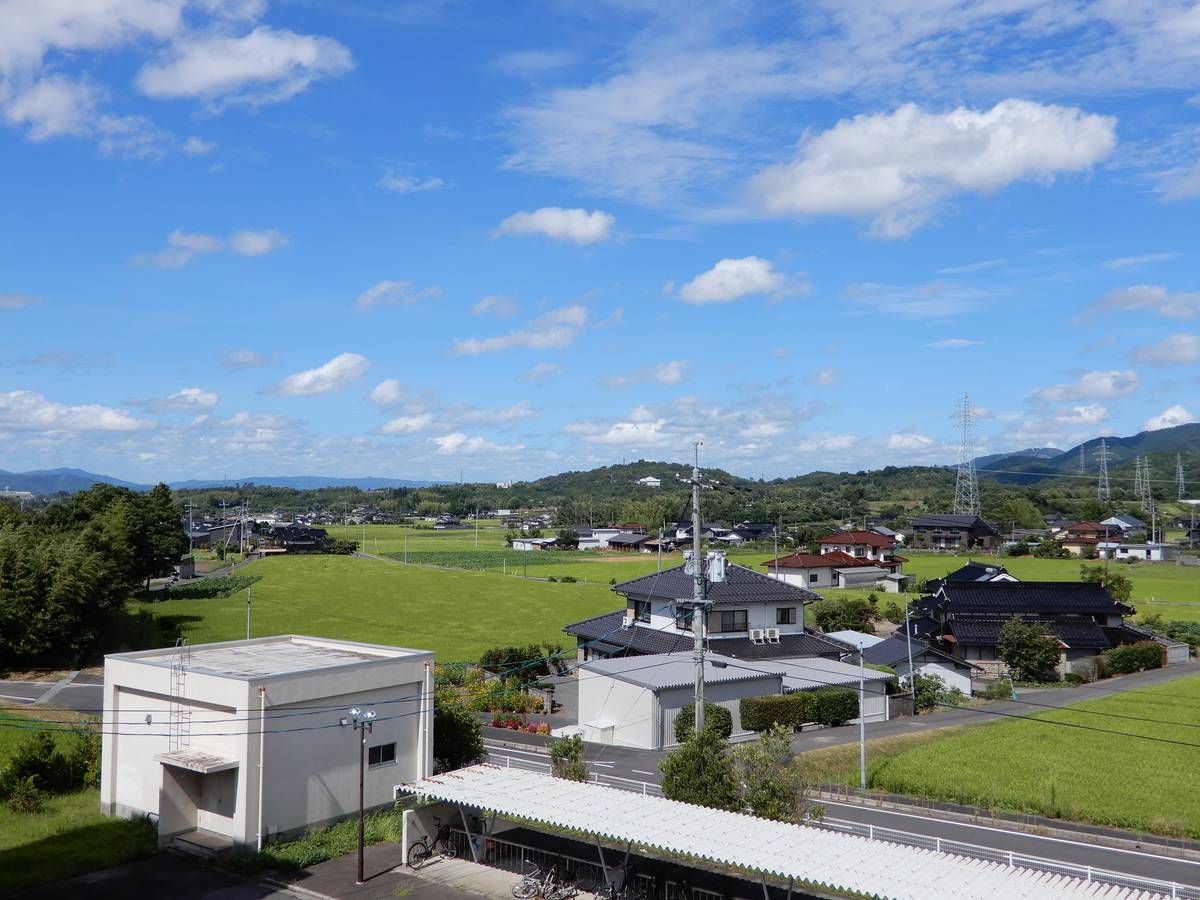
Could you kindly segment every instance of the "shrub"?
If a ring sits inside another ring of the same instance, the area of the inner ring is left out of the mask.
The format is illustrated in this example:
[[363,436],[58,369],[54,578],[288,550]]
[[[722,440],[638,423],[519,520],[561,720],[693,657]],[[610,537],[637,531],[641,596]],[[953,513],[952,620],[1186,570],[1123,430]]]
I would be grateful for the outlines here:
[[40,812],[44,807],[44,793],[37,787],[35,777],[31,775],[24,778],[18,779],[11,784],[7,786],[7,805],[13,812],[22,813]]
[[777,725],[793,729],[798,729],[807,722],[813,721],[812,713],[814,706],[813,695],[803,692],[789,694],[742,698],[739,705],[742,727],[747,730],[757,732],[765,732]]
[[1113,674],[1123,674],[1162,667],[1163,648],[1154,641],[1144,641],[1138,643],[1121,646],[1105,651],[1103,655],[1108,661],[1109,671]]
[[1006,678],[1001,678],[984,689],[981,694],[984,698],[993,700],[1006,699],[1011,699],[1013,691],[1012,681]]
[[849,688],[835,687],[827,687],[811,692],[814,699],[813,720],[819,724],[830,726],[841,725],[856,717],[859,709],[857,692]]
[[552,774],[556,777],[579,782],[586,781],[588,774],[584,756],[585,750],[582,739],[578,734],[553,741],[549,746]]
[[22,790],[20,785],[27,782],[37,789],[47,793],[62,793],[81,786],[81,782],[75,778],[70,762],[59,748],[52,733],[43,730],[31,735],[16,748],[0,776],[0,793],[10,798],[14,791]]
[[703,733],[687,741],[664,757],[658,766],[663,773],[662,784],[663,795],[670,799],[702,806],[733,811],[741,806],[740,790],[734,771],[733,762],[723,741],[706,727]]
[[1085,683],[1087,679],[1083,674],[1072,671],[1073,672],[1068,672],[1063,675],[1063,681],[1076,685]]
[[[705,716],[704,733],[712,735],[721,740],[727,739],[732,734],[732,717],[730,711],[715,704],[706,703],[704,708]],[[676,741],[681,744],[685,743],[693,737],[695,729],[694,703],[681,708],[676,719],[674,729]]]
[[948,688],[939,676],[918,672],[915,675],[913,687],[915,709],[918,712],[934,710],[944,706],[954,706],[960,704],[963,698],[962,692],[956,688]]
[[568,576],[561,576],[559,579],[560,582],[565,583],[577,583],[578,579],[574,576],[566,575]]

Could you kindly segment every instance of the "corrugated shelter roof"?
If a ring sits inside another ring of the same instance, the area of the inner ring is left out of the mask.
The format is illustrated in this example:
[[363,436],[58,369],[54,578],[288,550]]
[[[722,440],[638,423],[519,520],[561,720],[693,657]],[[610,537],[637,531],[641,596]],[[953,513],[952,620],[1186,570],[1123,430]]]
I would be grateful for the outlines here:
[[[807,603],[822,599],[817,594],[756,572],[744,566],[729,562],[726,567],[726,581],[708,585],[705,599],[712,604],[741,604],[759,602],[784,602]],[[681,565],[612,586],[614,592],[637,597],[687,602],[692,599],[694,582]]]
[[483,764],[396,786],[398,790],[421,797],[492,811],[502,816],[573,830],[623,844],[629,843],[826,889],[894,900],[1007,900],[1011,898],[1132,900],[1153,897],[1145,892],[927,850],[682,803],[660,797],[644,796],[592,783],[569,781],[541,773]]

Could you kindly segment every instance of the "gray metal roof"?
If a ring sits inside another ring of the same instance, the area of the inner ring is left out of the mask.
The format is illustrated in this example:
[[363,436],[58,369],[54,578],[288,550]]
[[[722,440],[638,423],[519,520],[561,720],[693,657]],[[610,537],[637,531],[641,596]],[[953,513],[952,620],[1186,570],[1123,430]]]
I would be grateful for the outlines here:
[[[742,604],[760,602],[783,602],[808,603],[821,599],[818,594],[759,573],[735,563],[727,563],[726,568],[726,581],[707,586],[706,599],[711,604]],[[694,582],[681,565],[615,585],[611,590],[629,596],[686,602],[692,600]]]
[[[691,651],[664,654],[618,657],[587,662],[579,666],[585,677],[603,675],[655,691],[692,685],[695,677],[695,665]],[[780,682],[783,673],[772,663],[760,662],[745,664],[733,658],[710,652],[705,655],[704,677],[707,684],[756,680]]]

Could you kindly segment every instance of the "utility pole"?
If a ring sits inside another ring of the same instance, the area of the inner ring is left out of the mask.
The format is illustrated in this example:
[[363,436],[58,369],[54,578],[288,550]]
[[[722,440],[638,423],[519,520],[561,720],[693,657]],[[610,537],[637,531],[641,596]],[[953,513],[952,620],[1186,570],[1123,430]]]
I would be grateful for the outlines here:
[[349,718],[342,717],[339,724],[350,725],[358,735],[358,752],[359,760],[357,846],[357,876],[356,883],[361,886],[364,882],[364,775],[367,735],[373,731],[373,721],[376,717],[376,712],[371,709],[365,709],[354,707],[349,710]]
[[905,627],[909,669],[909,689],[913,696],[914,706],[914,715],[916,712],[915,705],[916,701],[915,696],[915,672],[913,663],[911,633],[911,628],[909,616],[910,604],[907,590],[904,595],[905,611]]
[[860,673],[859,696],[859,722],[860,752],[860,789],[867,790],[865,711],[865,667],[863,655],[863,645],[859,643],[859,665]]
[[247,608],[246,612],[247,616],[246,621],[246,640],[250,640],[251,636],[252,608],[252,585],[247,587]]
[[694,462],[691,479],[692,493],[692,515],[693,621],[695,676],[695,735],[702,735],[704,726],[704,633],[706,612],[705,605],[705,579],[702,554],[700,493],[701,483],[699,464],[699,449],[701,442],[694,442]]
[[1111,499],[1111,493],[1108,472],[1108,464],[1111,454],[1107,447],[1106,438],[1101,438],[1099,448],[1096,452],[1096,456],[1099,463],[1098,490],[1098,498],[1106,503]]
[[779,577],[779,572],[778,563],[779,559],[778,546],[778,525],[773,529],[774,533],[774,576],[777,581]]

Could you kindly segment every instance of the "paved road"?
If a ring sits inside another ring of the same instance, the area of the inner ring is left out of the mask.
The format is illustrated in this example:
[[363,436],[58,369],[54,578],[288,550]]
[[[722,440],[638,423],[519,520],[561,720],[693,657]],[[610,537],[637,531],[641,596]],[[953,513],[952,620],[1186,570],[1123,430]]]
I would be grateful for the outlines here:
[[31,706],[48,696],[52,690],[56,692],[47,701],[53,705],[87,713],[99,714],[102,703],[102,677],[82,673],[74,676],[70,682],[60,687],[58,681],[20,681],[0,680],[0,708],[7,706],[17,708]]
[[127,900],[132,897],[158,898],[167,896],[173,900],[295,900],[300,895],[267,887],[168,854],[160,853],[145,860],[118,866],[30,890],[16,895],[23,900],[73,900],[84,897],[94,900]]

